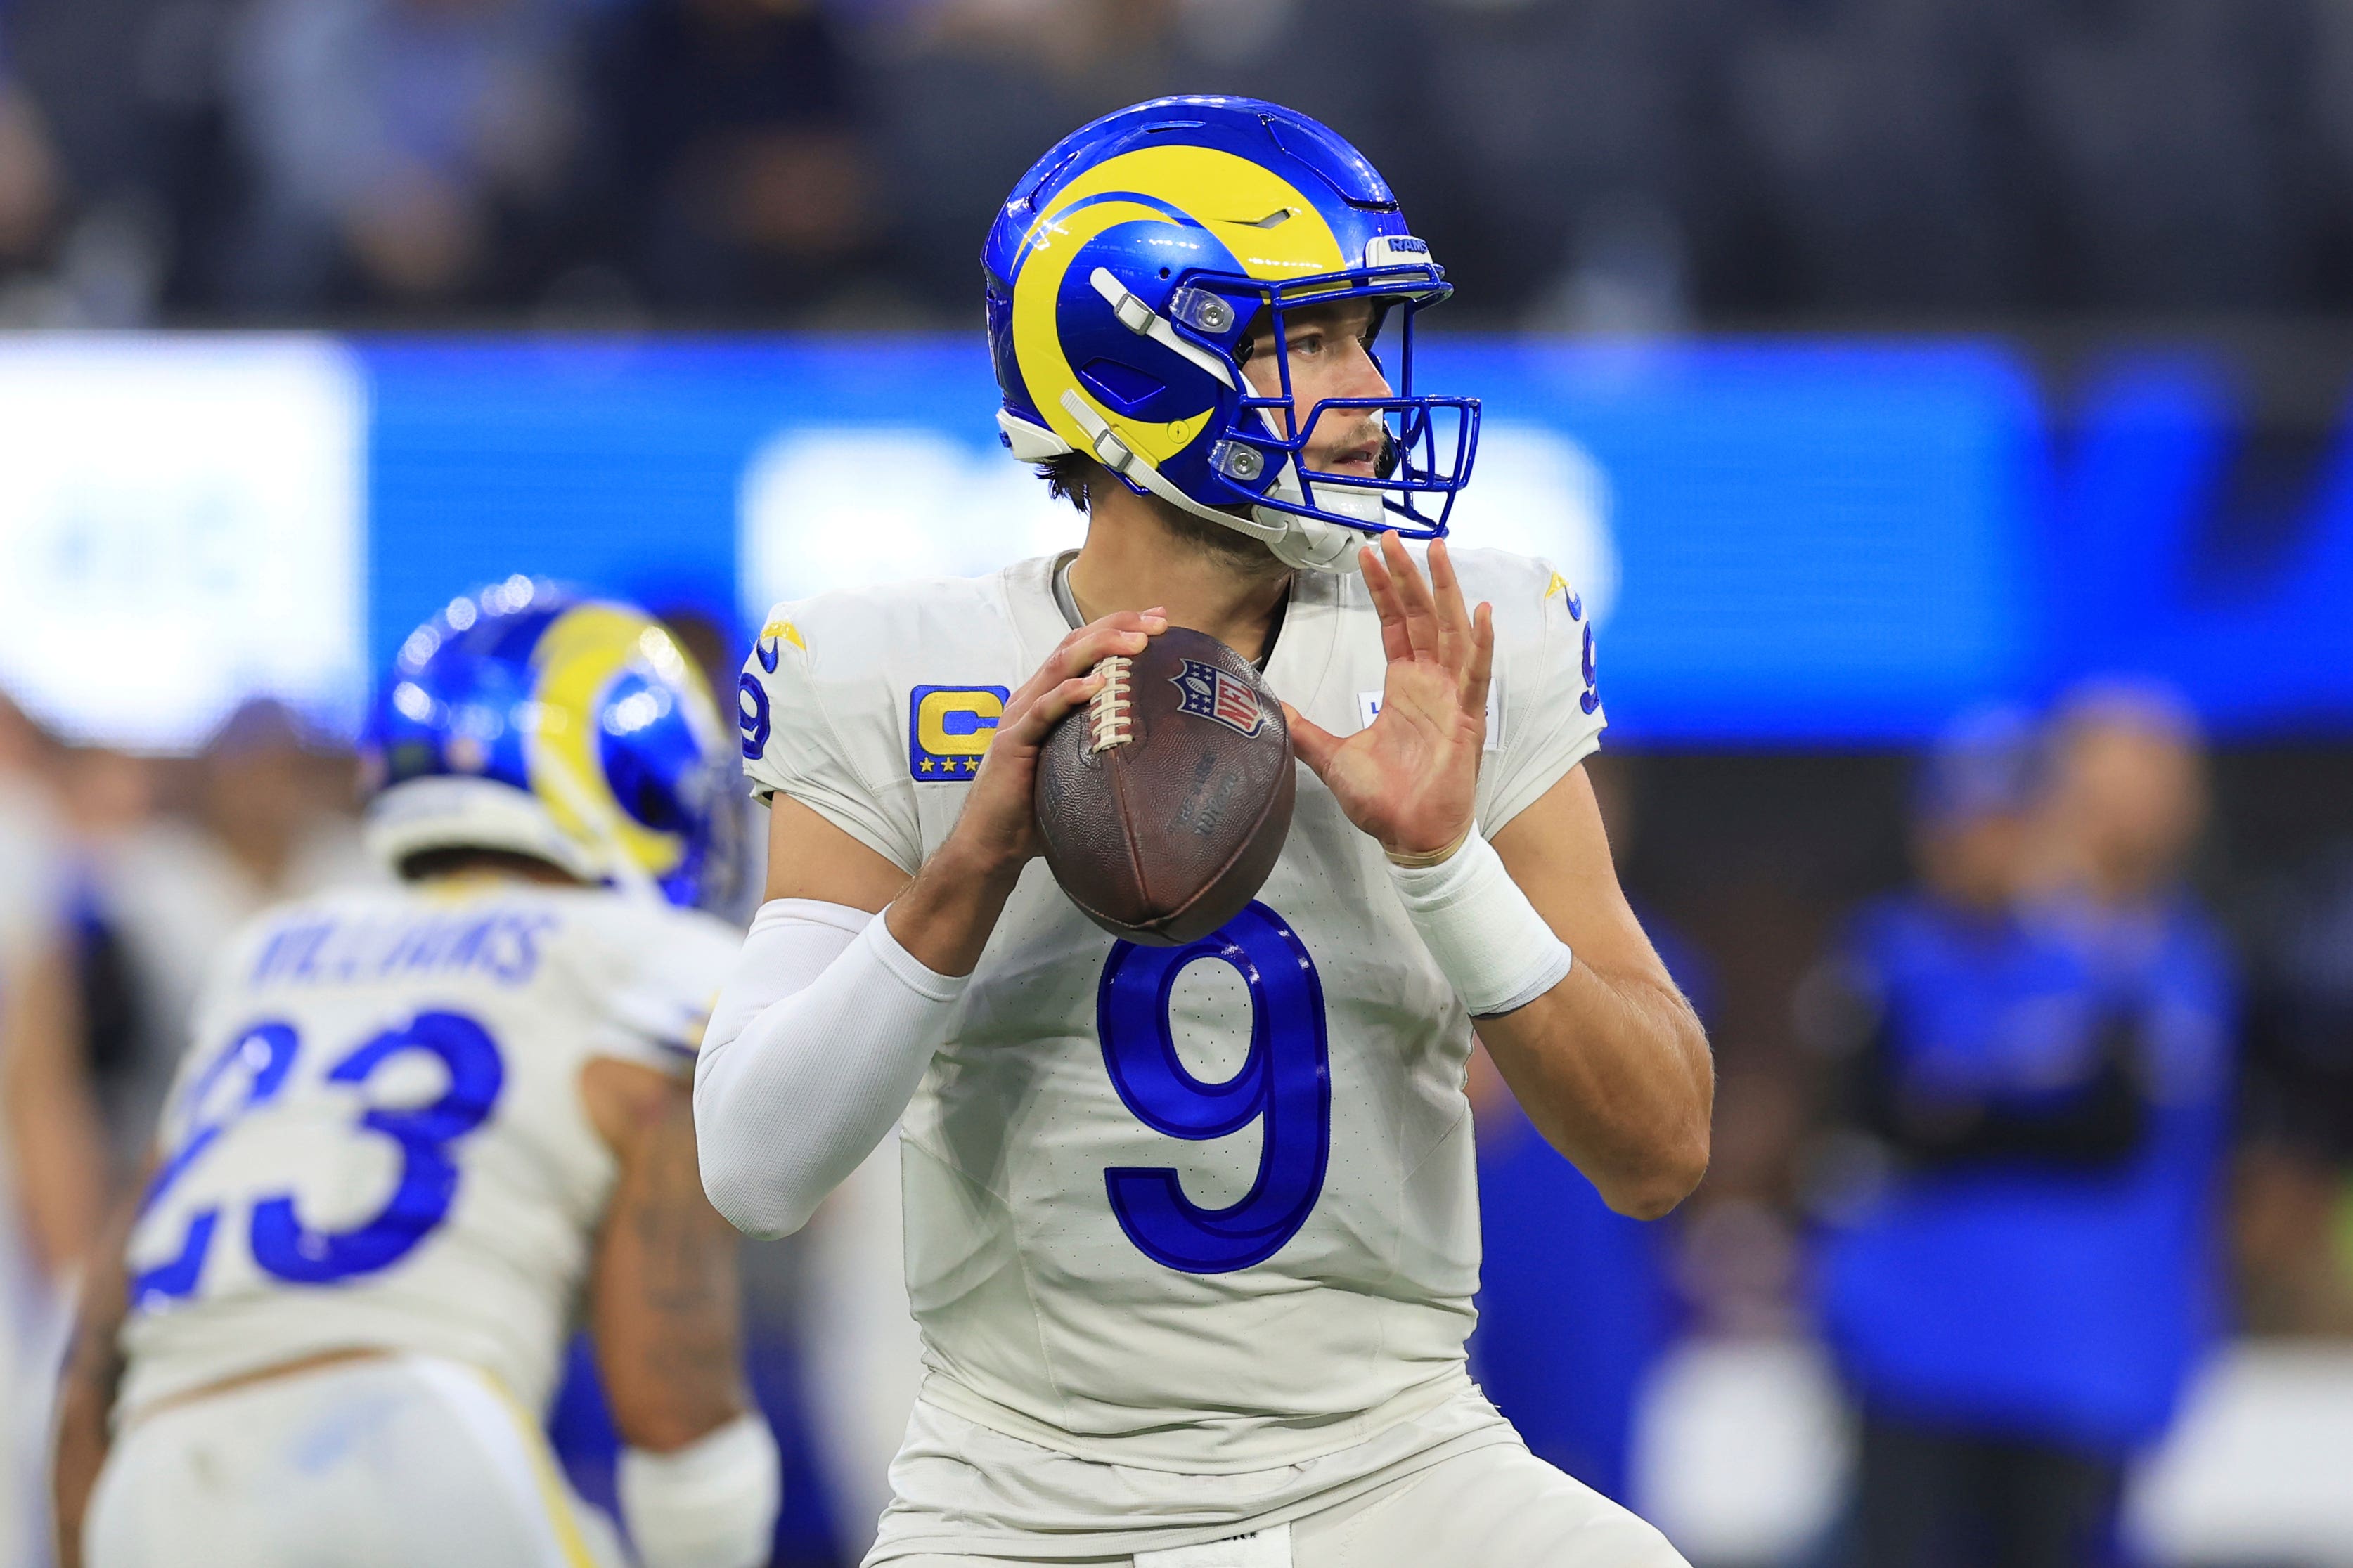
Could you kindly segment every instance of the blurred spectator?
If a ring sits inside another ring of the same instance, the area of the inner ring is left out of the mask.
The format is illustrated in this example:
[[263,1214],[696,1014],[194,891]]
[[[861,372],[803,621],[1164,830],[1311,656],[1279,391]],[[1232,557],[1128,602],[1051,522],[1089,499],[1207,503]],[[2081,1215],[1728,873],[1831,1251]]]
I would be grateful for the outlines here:
[[1038,153],[1076,124],[1140,97],[1207,89],[1279,98],[1333,121],[1384,169],[1463,288],[1461,319],[1643,331],[1757,314],[2343,309],[2353,298],[2353,21],[2327,0],[8,0],[0,28],[0,310],[15,320],[113,323],[178,311],[470,313],[643,299],[683,319],[968,310],[970,258],[996,203]]
[[610,146],[605,159],[628,266],[654,304],[686,312],[784,312],[804,319],[859,278],[875,217],[869,205],[874,176],[854,110],[849,64],[832,22],[813,0],[648,0],[621,17],[603,47],[601,104]]
[[2353,1210],[2353,846],[2343,846],[2270,893],[2257,917],[2248,1010],[2244,1133],[2234,1235],[2240,1248],[2242,1319],[2255,1331],[2353,1334],[2353,1242],[2340,1218]]
[[227,207],[227,174],[214,125],[217,79],[210,37],[230,0],[12,0],[5,11],[10,60],[25,91],[37,102],[51,156],[47,238],[7,291],[4,310],[9,319],[26,325],[118,327],[147,323],[166,297],[185,301],[187,292],[174,289],[174,268],[194,265],[202,237],[215,231]]
[[[2039,303],[2135,310],[2242,309],[2282,301],[2295,289],[2295,256],[2305,237],[2286,202],[2299,142],[2310,135],[2297,113],[2311,51],[2305,35],[2316,8],[2301,0],[2079,0],[2073,4],[2021,9],[2010,38],[2023,136],[2037,165],[2026,173],[2042,186],[2053,242]],[[2345,91],[2341,80],[2324,89],[2333,97]]]
[[0,694],[0,983],[50,929],[53,919],[57,827],[53,789],[58,750],[55,742],[4,694]]
[[32,1563],[45,1531],[39,1480],[54,1365],[63,1333],[65,1292],[102,1202],[95,1111],[79,1065],[69,963],[58,913],[61,877],[57,815],[51,795],[58,752],[52,740],[0,694],[0,1564]]
[[58,173],[40,108],[16,81],[0,77],[0,263],[15,268],[38,258],[49,238],[59,203]]
[[52,259],[64,195],[61,174],[43,109],[11,69],[4,40],[0,38],[0,321],[41,320],[46,268]]
[[[82,865],[74,904],[90,1072],[102,1106],[115,1170],[127,1174],[142,1157],[210,958],[241,924],[272,901],[384,875],[363,853],[352,817],[350,760],[320,750],[299,718],[277,702],[262,699],[232,712],[195,762],[175,767],[99,750],[75,757],[69,792]],[[181,811],[165,810],[159,795],[173,782],[185,791]]]
[[[28,1265],[48,1282],[69,1279],[103,1201],[96,1115],[80,1068],[79,1025],[64,908],[66,874],[54,789],[61,754],[55,742],[4,697],[0,697],[0,1298],[10,1296],[14,1265]],[[0,1333],[15,1315],[0,1299]]]
[[2023,281],[2025,215],[2011,181],[2002,178],[1995,82],[2000,63],[2000,9],[1896,0],[1815,0],[1757,7],[1730,68],[1730,102],[1741,141],[1737,155],[1762,175],[1783,283],[1792,297],[1869,310],[1898,304],[1934,310],[1980,310],[2017,297]]
[[[36,1456],[64,1324],[58,1310],[106,1204],[132,1182],[143,1160],[206,960],[265,901],[372,874],[348,820],[351,763],[320,753],[292,715],[271,702],[252,703],[230,717],[200,759],[180,770],[192,789],[185,819],[162,810],[158,791],[172,765],[97,748],[59,749],[0,700],[0,1563],[15,1563],[16,1537],[40,1533],[37,1489],[17,1491],[35,1506],[14,1512],[11,1472]],[[20,1245],[8,1233],[21,1210],[26,1236]]]
[[1809,1033],[1832,1055],[1843,1092],[1843,1132],[1825,1161],[1827,1217],[1820,1265],[1825,1331],[1863,1416],[1854,1560],[1876,1568],[1973,1563],[2013,1568],[2108,1562],[2126,1461],[2162,1433],[2213,1326],[2211,1214],[2227,1073],[2227,988],[2214,935],[2173,881],[2203,811],[2202,780],[2191,734],[2158,697],[2115,688],[2085,691],[2064,707],[2048,742],[2017,712],[1980,714],[1959,724],[1923,767],[1915,811],[1921,888],[1864,910],[1832,972],[1808,987]]
[[1167,69],[1170,0],[924,0],[878,24],[865,43],[883,130],[884,187],[892,201],[894,270],[927,302],[969,319],[978,301],[976,258],[990,221],[1011,187],[1038,157],[1072,129],[1129,101],[1192,87],[1172,83]]
[[[1649,0],[1589,0],[1575,5],[1452,2],[1425,6],[1429,66],[1411,100],[1425,106],[1422,132],[1449,154],[1441,170],[1419,159],[1394,167],[1368,147],[1448,268],[1464,281],[1466,303],[1491,312],[1527,300],[1548,326],[1648,332],[1683,325],[1692,226],[1711,220],[1702,159],[1711,129],[1708,67],[1725,20],[1713,5],[1657,5]],[[1362,111],[1368,127],[1395,116],[1391,106]]]
[[231,45],[228,66],[234,116],[256,183],[252,225],[234,286],[242,303],[282,310],[339,306],[477,306],[515,302],[544,271],[581,127],[577,47],[584,0],[255,0]]
[[2274,892],[2262,919],[2263,964],[2250,999],[2249,1082],[2244,1097],[2250,1130],[2266,1141],[2289,1145],[2332,1167],[2353,1167],[2353,847],[2340,847]]

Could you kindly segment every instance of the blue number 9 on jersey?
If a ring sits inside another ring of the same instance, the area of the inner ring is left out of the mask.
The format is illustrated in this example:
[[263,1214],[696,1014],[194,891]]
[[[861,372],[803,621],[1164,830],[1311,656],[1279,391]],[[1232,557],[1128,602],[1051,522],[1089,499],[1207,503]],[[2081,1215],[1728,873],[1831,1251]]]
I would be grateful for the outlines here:
[[[1202,1208],[1184,1195],[1177,1171],[1164,1167],[1111,1167],[1104,1173],[1111,1206],[1124,1232],[1142,1252],[1166,1267],[1191,1273],[1224,1273],[1249,1268],[1268,1259],[1295,1235],[1314,1207],[1326,1176],[1331,1136],[1330,1082],[1324,1004],[1315,966],[1297,937],[1275,911],[1255,901],[1217,932],[1182,948],[1143,947],[1121,941],[1107,960],[1098,990],[1098,1026],[1106,1066],[1122,1102],[1140,1120],[1165,1135],[1197,1142],[1228,1136],[1257,1120],[1262,1123],[1260,1164],[1252,1187],[1239,1202],[1221,1209]],[[1169,1015],[1178,978],[1194,963],[1215,960],[1240,974],[1252,1005],[1250,1046],[1240,1070],[1223,1082],[1203,1082],[1178,1058]]]

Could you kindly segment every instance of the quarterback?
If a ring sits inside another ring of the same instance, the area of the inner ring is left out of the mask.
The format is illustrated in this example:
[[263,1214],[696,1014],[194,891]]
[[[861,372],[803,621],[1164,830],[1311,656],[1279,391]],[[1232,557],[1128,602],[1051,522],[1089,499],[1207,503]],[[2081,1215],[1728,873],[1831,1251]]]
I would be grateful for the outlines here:
[[774,1441],[742,1394],[735,1312],[735,1235],[711,1209],[697,1183],[686,1073],[738,935],[687,905],[728,862],[715,790],[731,759],[710,692],[665,630],[637,610],[515,580],[453,605],[408,638],[376,714],[365,757],[378,783],[366,837],[406,885],[320,896],[268,911],[231,942],[200,1005],[142,1200],[87,1295],[63,1391],[53,1486],[63,1568],[621,1568],[612,1531],[572,1499],[538,1430],[575,1317],[585,1309],[623,1450],[617,1478],[626,1521],[643,1568],[751,1568],[766,1562],[778,1485]]
[[[1066,138],[1014,190],[984,250],[1004,442],[1087,514],[1084,547],[977,580],[921,583],[780,605],[747,663],[738,699],[746,770],[772,812],[767,894],[698,1061],[695,1104],[705,1189],[747,1231],[787,1232],[896,1125],[905,1188],[907,1279],[926,1369],[869,1563],[919,1568],[1082,1562],[1152,1568],[1645,1568],[1681,1561],[1651,1527],[1531,1456],[1464,1372],[1480,1257],[1465,1074],[1475,1027],[1538,1127],[1625,1213],[1664,1215],[1704,1172],[1714,1076],[1704,1034],[1621,897],[1581,763],[1603,724],[1580,600],[1545,562],[1445,545],[1444,515],[1471,468],[1477,405],[1413,390],[1413,320],[1449,289],[1370,164],[1321,124],[1267,102],[1187,97],[1129,108]],[[1094,668],[1173,626],[1206,632],[1257,663],[1286,710],[1303,773],[1288,840],[1256,903],[1214,935],[1180,949],[1117,943],[1079,912],[1040,863],[1032,782],[1048,730],[1103,689]]]

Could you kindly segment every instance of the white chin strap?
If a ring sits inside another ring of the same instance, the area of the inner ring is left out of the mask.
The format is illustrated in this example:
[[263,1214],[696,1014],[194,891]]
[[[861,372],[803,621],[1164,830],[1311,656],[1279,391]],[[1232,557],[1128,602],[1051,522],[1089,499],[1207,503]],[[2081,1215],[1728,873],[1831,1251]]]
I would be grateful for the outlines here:
[[[1132,450],[1074,390],[1064,392],[1060,404],[1089,436],[1089,454],[1114,473],[1183,510],[1258,539],[1282,563],[1294,569],[1345,574],[1358,570],[1356,552],[1367,537],[1355,529],[1269,507],[1253,507],[1247,515],[1199,503],[1165,479],[1154,465]],[[1074,450],[1068,443],[1048,431],[1000,411],[997,421],[1017,460],[1038,463]],[[1367,522],[1377,523],[1382,508],[1376,493],[1341,486],[1341,496],[1321,502],[1332,510],[1368,510]],[[1293,465],[1287,462],[1274,487],[1278,498],[1296,501],[1303,496]]]
[[1307,518],[1265,507],[1252,508],[1254,517],[1263,524],[1271,524],[1282,530],[1283,538],[1270,544],[1271,552],[1287,565],[1299,569],[1346,574],[1359,571],[1357,551],[1369,541],[1366,533],[1320,519]]
[[[1312,559],[1294,559],[1278,547],[1275,553],[1288,564],[1312,570],[1355,572],[1359,569],[1356,551],[1371,541],[1367,533],[1322,519],[1306,517],[1261,505],[1252,509],[1254,516],[1262,521],[1281,520],[1293,537],[1300,553]],[[1385,509],[1378,492],[1344,485],[1330,486],[1311,501],[1295,460],[1287,458],[1270,488],[1277,499],[1295,504],[1314,504],[1322,509],[1357,520],[1370,530],[1384,525]],[[1261,408],[1261,417],[1272,428],[1272,416]]]

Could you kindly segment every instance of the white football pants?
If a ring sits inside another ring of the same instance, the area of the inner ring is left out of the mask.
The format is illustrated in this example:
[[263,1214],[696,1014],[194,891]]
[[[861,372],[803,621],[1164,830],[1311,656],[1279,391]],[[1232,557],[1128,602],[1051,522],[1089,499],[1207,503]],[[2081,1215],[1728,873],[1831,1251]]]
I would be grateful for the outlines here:
[[[1472,1449],[1328,1510],[1260,1533],[1199,1546],[1084,1562],[1084,1568],[1689,1568],[1684,1560],[1655,1528],[1514,1444]],[[1020,1559],[923,1554],[892,1560],[886,1568],[1016,1568]],[[1051,1568],[1082,1568],[1082,1564],[1062,1560]]]
[[137,1421],[118,1436],[92,1497],[85,1531],[87,1568],[617,1568],[622,1560],[608,1525],[573,1497],[536,1424],[483,1373],[422,1356],[344,1362],[202,1397]]

